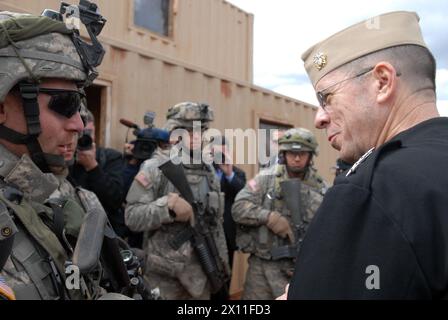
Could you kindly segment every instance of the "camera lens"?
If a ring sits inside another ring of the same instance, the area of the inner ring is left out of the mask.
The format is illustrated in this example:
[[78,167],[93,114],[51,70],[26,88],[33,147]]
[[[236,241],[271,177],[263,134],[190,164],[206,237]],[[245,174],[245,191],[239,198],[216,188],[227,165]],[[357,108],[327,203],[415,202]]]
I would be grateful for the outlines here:
[[78,140],[78,150],[82,151],[89,150],[91,149],[93,145],[93,141],[91,136],[86,134],[83,134]]

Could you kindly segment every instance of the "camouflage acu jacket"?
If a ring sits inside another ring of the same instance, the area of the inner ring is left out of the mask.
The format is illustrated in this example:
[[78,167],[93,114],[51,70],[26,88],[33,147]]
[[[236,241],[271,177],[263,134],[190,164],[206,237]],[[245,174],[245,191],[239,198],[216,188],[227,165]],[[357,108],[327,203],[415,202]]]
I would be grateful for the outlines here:
[[[146,273],[156,273],[160,276],[179,281],[192,297],[199,297],[207,289],[208,281],[190,241],[185,241],[177,251],[171,244],[174,239],[186,229],[186,223],[175,222],[168,209],[167,202],[168,194],[172,192],[177,193],[176,189],[166,178],[158,167],[167,159],[167,155],[163,154],[158,150],[153,157],[143,163],[133,183],[127,196],[127,204],[125,212],[125,223],[132,231],[144,231],[148,234],[145,249],[147,254]],[[214,237],[221,259],[227,264],[228,259],[227,250],[223,228],[224,195],[220,191],[220,186],[212,167],[201,164],[194,166],[184,166],[186,175],[196,199],[205,204],[208,225]]]
[[[237,234],[237,247],[244,252],[254,254],[259,257],[265,259],[272,259],[271,250],[276,247],[288,245],[289,243],[269,230],[266,225],[269,213],[273,211],[277,211],[287,218],[293,229],[292,216],[282,200],[282,196],[280,184],[283,181],[289,179],[284,165],[277,164],[269,168],[260,172],[254,179],[250,180],[237,196],[234,204],[232,208],[232,213],[234,220],[238,223]],[[302,184],[301,193],[301,198],[302,208],[305,213],[305,219],[307,223],[311,220],[321,203],[327,186],[323,179],[313,170],[308,173]]]

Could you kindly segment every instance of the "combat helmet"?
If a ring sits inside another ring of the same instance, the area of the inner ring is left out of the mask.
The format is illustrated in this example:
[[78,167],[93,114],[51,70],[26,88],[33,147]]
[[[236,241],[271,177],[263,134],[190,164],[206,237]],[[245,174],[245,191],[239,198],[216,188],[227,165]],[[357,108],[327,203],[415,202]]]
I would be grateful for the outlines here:
[[200,122],[201,128],[204,130],[209,128],[209,123],[214,120],[214,115],[213,111],[209,105],[204,103],[186,102],[182,102],[170,108],[167,113],[167,121],[165,125],[164,129],[170,132],[174,130],[179,128],[188,129],[192,129],[194,125],[198,122]]
[[290,151],[308,151],[317,157],[318,153],[318,144],[316,138],[312,132],[306,129],[302,128],[293,128],[286,131],[282,137],[278,140],[279,148],[279,152]]
[[[73,6],[69,8],[78,7],[80,21],[85,22],[83,12],[91,13],[92,17],[86,25],[92,45],[82,40],[77,29],[68,27],[63,21],[63,15],[54,11],[56,19],[43,16],[37,16],[8,12],[0,12],[0,103],[4,103],[6,97],[11,90],[16,90],[21,98],[27,126],[27,134],[22,134],[0,124],[0,137],[14,144],[26,145],[33,161],[43,172],[49,172],[49,166],[66,166],[62,156],[43,153],[38,138],[41,133],[38,98],[39,92],[55,94],[38,86],[41,80],[50,78],[63,79],[76,82],[79,88],[89,85],[98,74],[95,69],[101,62],[104,55],[104,50],[95,37],[100,33],[105,21],[97,12],[89,12],[96,9],[96,5],[83,1],[90,7]],[[71,106],[57,111],[62,115],[69,118],[76,114],[79,110],[83,93],[76,91],[65,96],[64,105]],[[61,99],[62,95],[55,95],[54,99]]]

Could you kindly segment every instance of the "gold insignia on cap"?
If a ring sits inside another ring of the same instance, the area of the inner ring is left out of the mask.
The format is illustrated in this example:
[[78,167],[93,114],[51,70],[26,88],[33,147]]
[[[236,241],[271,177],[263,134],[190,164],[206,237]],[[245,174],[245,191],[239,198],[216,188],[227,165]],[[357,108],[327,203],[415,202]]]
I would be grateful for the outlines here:
[[327,55],[321,52],[319,52],[313,57],[313,61],[314,65],[319,71],[325,67],[327,63]]

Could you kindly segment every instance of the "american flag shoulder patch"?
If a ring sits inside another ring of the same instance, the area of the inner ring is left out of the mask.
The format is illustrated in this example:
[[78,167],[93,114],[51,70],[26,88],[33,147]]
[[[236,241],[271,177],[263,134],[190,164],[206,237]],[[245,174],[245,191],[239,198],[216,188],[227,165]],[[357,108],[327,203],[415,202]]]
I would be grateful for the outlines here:
[[14,293],[11,288],[7,285],[4,279],[5,278],[0,277],[0,300],[2,300],[2,298],[9,300],[16,300]]
[[140,171],[135,177],[134,179],[139,183],[146,189],[148,189],[152,184],[150,179],[145,175],[143,171]]
[[256,192],[258,189],[257,183],[255,179],[251,179],[248,183],[248,185],[252,192]]

